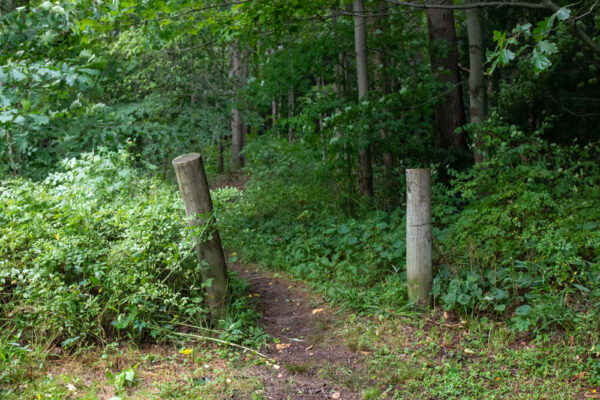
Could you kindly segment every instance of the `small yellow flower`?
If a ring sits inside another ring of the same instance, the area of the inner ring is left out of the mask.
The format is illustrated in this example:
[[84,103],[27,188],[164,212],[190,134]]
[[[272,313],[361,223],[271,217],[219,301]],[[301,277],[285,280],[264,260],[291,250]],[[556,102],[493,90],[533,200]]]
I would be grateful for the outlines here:
[[183,349],[178,352],[181,354],[188,355],[192,353],[193,350],[189,348],[185,348],[187,349]]

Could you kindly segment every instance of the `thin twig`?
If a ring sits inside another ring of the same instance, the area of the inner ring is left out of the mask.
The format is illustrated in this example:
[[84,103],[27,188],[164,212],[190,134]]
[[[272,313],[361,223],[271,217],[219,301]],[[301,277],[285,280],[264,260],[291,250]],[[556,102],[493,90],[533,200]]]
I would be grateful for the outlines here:
[[241,349],[245,351],[248,351],[262,358],[269,360],[271,358],[266,355],[254,349],[245,346],[230,342],[220,339],[207,336],[193,334],[189,333],[177,332],[170,332],[170,334],[197,339],[215,342],[221,344]]

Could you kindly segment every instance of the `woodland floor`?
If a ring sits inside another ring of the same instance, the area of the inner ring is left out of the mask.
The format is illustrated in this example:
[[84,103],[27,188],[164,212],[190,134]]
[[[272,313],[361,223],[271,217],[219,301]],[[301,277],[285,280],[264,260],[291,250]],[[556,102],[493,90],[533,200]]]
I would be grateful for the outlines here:
[[325,376],[324,370],[329,369],[361,370],[361,355],[346,347],[344,338],[332,336],[331,327],[335,325],[335,316],[323,299],[307,290],[302,285],[281,277],[275,274],[250,268],[238,267],[239,276],[249,281],[252,293],[259,295],[259,309],[263,317],[264,329],[274,340],[269,346],[267,354],[278,362],[281,369],[261,368],[260,374],[265,386],[265,396],[269,399],[328,399],[333,398],[358,399],[360,394],[353,391]]
[[[349,384],[332,379],[338,369],[357,371],[361,370],[362,353],[349,350],[342,337],[336,337],[331,327],[336,326],[335,315],[322,298],[306,289],[299,283],[275,273],[234,265],[240,276],[250,282],[248,295],[257,298],[257,306],[263,317],[264,329],[273,339],[261,352],[271,358],[267,364],[257,357],[242,352],[205,343],[193,348],[191,354],[185,354],[181,347],[162,345],[145,345],[138,348],[123,345],[111,352],[91,350],[70,356],[57,357],[45,374],[46,383],[38,381],[30,398],[70,398],[109,399],[115,396],[124,399],[198,398],[203,399],[359,399],[361,394],[348,388]],[[130,367],[135,369],[135,382],[120,389],[114,382],[114,376]]]

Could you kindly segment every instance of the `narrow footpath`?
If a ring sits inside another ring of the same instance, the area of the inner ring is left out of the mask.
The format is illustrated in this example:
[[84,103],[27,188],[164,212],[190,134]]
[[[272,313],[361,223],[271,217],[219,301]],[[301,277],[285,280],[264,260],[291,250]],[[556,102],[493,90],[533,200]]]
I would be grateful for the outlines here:
[[239,276],[250,283],[250,294],[259,298],[259,311],[262,313],[265,331],[275,339],[265,353],[277,361],[274,367],[262,367],[259,373],[264,382],[266,398],[275,400],[286,399],[345,399],[358,399],[361,395],[347,388],[352,382],[339,382],[331,379],[340,368],[350,371],[360,368],[361,355],[347,348],[343,337],[334,337],[331,328],[335,321],[335,316],[332,310],[323,299],[301,285],[272,272],[244,266],[231,266],[238,272]]

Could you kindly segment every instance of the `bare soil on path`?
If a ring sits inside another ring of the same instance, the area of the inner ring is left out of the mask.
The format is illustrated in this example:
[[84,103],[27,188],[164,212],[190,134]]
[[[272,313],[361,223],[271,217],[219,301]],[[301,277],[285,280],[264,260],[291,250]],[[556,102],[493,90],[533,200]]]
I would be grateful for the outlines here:
[[358,399],[361,395],[347,388],[348,382],[335,382],[330,379],[327,372],[340,368],[351,370],[360,369],[361,355],[348,349],[343,338],[332,336],[332,326],[335,322],[334,312],[320,297],[311,292],[302,285],[270,271],[259,270],[253,267],[233,266],[238,272],[240,277],[248,281],[250,285],[250,294],[259,298],[258,311],[262,313],[265,331],[275,339],[268,347],[266,354],[276,360],[276,366],[260,368],[259,372],[264,383],[266,397],[273,400],[288,399]]

